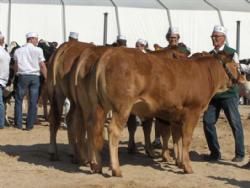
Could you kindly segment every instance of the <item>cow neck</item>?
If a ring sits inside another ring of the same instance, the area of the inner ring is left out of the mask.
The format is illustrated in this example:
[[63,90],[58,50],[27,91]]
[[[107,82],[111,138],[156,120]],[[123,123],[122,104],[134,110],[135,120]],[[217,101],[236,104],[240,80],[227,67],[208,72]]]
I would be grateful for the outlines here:
[[215,89],[215,81],[211,67],[212,66],[208,66],[209,76],[209,81],[211,88],[211,92],[212,94]]
[[232,81],[235,85],[236,82],[237,84],[240,76],[237,70],[238,75],[237,73],[237,77],[236,79],[230,70],[227,66],[226,63],[221,60],[219,60],[220,64],[222,64],[224,69],[228,76]]

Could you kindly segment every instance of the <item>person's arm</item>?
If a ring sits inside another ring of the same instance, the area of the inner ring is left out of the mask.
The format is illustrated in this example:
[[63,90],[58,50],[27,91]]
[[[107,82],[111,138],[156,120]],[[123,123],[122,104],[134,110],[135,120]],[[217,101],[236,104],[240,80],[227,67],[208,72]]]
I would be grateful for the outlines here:
[[243,72],[249,74],[250,74],[250,65],[242,64],[240,64],[240,68],[241,72]]
[[47,68],[45,62],[44,64],[45,59],[44,54],[41,48],[39,48],[39,54],[40,52],[39,57],[39,61],[40,71],[42,74],[46,82],[47,78]]
[[13,58],[14,62],[13,66],[14,74],[15,76],[18,70],[18,59],[15,51]]
[[45,80],[47,79],[47,69],[46,65],[43,61],[39,63],[40,69],[41,72]]

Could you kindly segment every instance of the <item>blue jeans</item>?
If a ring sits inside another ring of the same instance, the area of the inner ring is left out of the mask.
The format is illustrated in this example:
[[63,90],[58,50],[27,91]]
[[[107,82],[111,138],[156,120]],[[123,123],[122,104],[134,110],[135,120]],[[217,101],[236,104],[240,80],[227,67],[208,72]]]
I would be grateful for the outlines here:
[[15,96],[15,121],[16,127],[21,129],[22,127],[22,107],[23,99],[27,90],[29,95],[28,100],[29,98],[26,126],[27,129],[33,128],[33,124],[34,124],[36,120],[37,110],[37,105],[39,93],[40,80],[38,75],[19,75],[18,77]]
[[238,97],[231,97],[233,98],[221,99],[212,99],[209,105],[207,110],[204,114],[203,119],[203,125],[204,131],[208,145],[211,155],[216,156],[220,156],[220,147],[218,141],[215,125],[218,119],[220,112],[222,108],[224,112],[227,119],[232,130],[235,142],[235,156],[239,157],[243,157],[245,156],[244,145],[244,138],[242,125],[238,108],[238,101],[239,103]]
[[0,128],[4,128],[5,124],[5,108],[3,100],[3,89],[0,85]]

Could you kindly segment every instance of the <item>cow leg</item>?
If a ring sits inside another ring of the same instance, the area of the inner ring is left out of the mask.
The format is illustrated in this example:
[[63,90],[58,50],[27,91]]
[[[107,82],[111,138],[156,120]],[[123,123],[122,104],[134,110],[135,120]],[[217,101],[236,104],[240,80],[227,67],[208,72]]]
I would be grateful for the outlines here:
[[46,94],[43,94],[42,98],[43,108],[44,118],[47,122],[48,118],[48,110],[47,106],[48,98]]
[[156,155],[153,150],[151,143],[151,139],[150,134],[151,136],[151,131],[152,127],[153,119],[147,119],[142,122],[142,123],[144,134],[145,150],[148,156],[152,158],[155,158],[156,156]]
[[181,125],[179,124],[175,124],[171,126],[172,137],[173,139],[174,151],[174,155],[176,163],[176,164],[179,168],[183,168],[182,163],[182,143],[181,132],[182,134]]
[[162,155],[163,161],[169,162],[173,159],[171,159],[168,145],[171,133],[171,127],[166,121],[166,124],[162,122],[160,122],[157,120],[156,119],[157,125],[159,128],[161,133],[163,145],[162,148]]
[[71,101],[71,105],[69,111],[66,115],[66,120],[67,128],[68,138],[70,149],[70,155],[72,155],[72,163],[79,163],[80,153],[79,155],[80,150],[78,148],[78,143],[77,132],[81,132],[79,131],[81,130],[77,129],[77,119],[81,117],[79,112],[76,108],[75,104]]
[[136,151],[135,137],[135,133],[137,128],[136,121],[136,116],[131,114],[129,115],[131,116],[129,116],[127,124],[129,135],[128,149],[128,153],[135,153]]
[[120,168],[118,153],[119,139],[120,141],[121,134],[124,127],[127,121],[129,115],[128,112],[126,117],[126,113],[121,113],[113,112],[113,117],[110,124],[108,128],[109,134],[109,150],[110,154],[111,164],[112,175],[117,177],[121,177],[122,176]]
[[87,143],[88,141],[88,150],[91,168],[92,172],[95,173],[102,173],[102,165],[101,152],[103,148],[104,142],[103,135],[105,118],[105,114],[103,110],[100,106],[96,106],[96,108],[93,115],[93,113],[92,112],[92,116],[88,116],[87,132],[88,136]]
[[43,83],[42,87],[41,85],[41,93],[39,99],[41,100],[43,108],[43,112],[44,118],[47,122],[48,118],[48,111],[47,107],[48,97],[48,92],[47,90],[46,83]]
[[194,172],[193,171],[190,162],[189,153],[189,149],[192,139],[192,137],[194,129],[198,122],[199,116],[200,115],[198,112],[192,111],[192,113],[186,113],[185,119],[183,123],[182,130],[182,146],[183,144],[182,153],[182,160],[183,164],[184,172],[189,174]]
[[51,106],[49,116],[50,138],[49,151],[48,151],[50,156],[50,160],[54,161],[59,159],[58,154],[56,139],[57,132],[59,128],[61,119],[63,105],[65,98],[64,96],[55,96],[57,97],[53,97],[51,101]]

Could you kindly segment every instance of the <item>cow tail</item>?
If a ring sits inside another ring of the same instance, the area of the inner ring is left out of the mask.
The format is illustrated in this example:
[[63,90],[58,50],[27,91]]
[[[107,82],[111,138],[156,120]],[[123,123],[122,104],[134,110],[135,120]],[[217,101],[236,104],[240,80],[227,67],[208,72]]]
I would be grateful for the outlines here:
[[104,95],[107,93],[106,88],[106,83],[105,70],[107,62],[110,57],[111,49],[105,52],[99,60],[96,67],[96,90],[98,97],[100,101],[98,102],[105,101],[106,101]]
[[[86,61],[87,63],[89,56],[90,58],[90,55],[94,53],[92,49],[88,49],[84,50],[84,51],[80,58],[80,62],[78,63],[75,75],[75,86],[79,85],[78,84],[78,76],[80,72],[82,66],[85,66],[86,68]],[[84,69],[85,71],[84,70],[84,75],[81,76],[83,77],[85,76],[87,72],[86,73],[86,69]]]
[[60,60],[63,58],[61,57],[65,50],[65,48],[69,47],[68,46],[67,43],[65,43],[61,45],[55,53],[55,55],[53,61],[50,63],[54,63],[52,64],[53,74],[53,84],[55,87],[56,83],[56,77],[58,70],[57,70],[58,68],[59,63],[60,65]]

